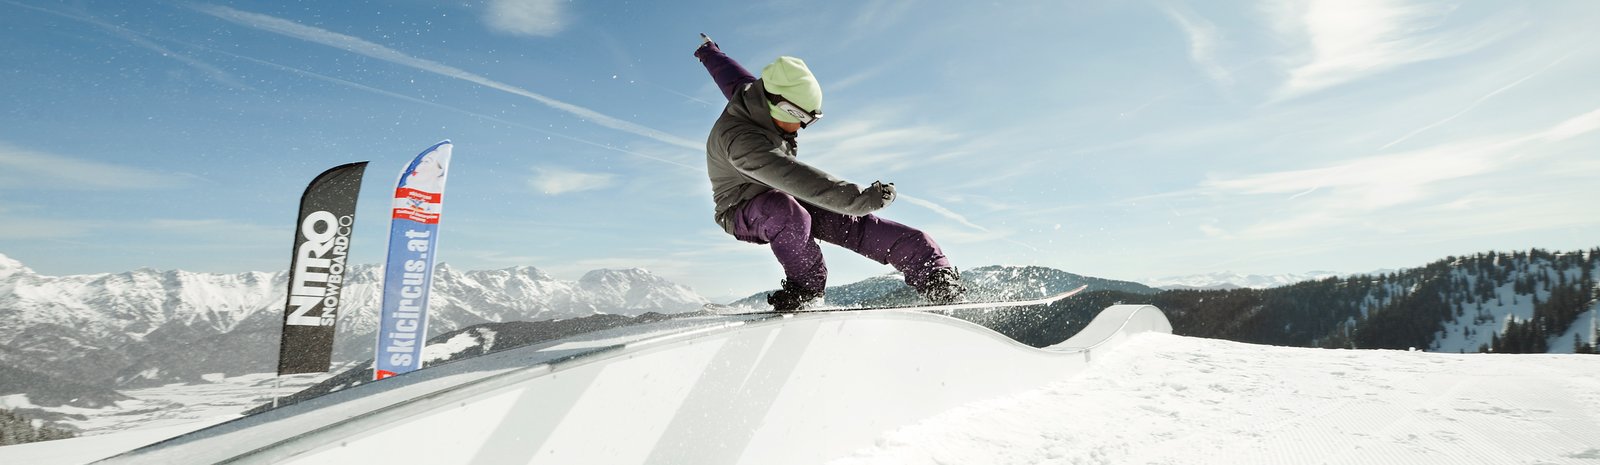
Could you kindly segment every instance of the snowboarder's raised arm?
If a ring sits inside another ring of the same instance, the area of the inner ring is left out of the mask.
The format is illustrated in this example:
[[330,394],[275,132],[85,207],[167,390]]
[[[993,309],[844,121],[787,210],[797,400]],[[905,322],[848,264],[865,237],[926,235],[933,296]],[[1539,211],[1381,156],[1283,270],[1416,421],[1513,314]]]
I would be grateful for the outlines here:
[[727,99],[731,100],[736,90],[745,84],[757,80],[755,76],[730,57],[721,51],[715,42],[702,33],[703,43],[694,51],[694,56],[698,58],[711,76],[717,86]]

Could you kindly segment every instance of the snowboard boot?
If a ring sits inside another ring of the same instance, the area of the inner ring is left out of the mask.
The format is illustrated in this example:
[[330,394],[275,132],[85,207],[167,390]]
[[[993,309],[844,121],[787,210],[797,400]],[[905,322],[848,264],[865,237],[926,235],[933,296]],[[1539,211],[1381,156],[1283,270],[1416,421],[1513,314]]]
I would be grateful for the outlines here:
[[788,280],[783,280],[781,289],[767,295],[767,302],[772,305],[775,311],[784,312],[796,312],[807,308],[820,301],[824,295],[824,291],[806,289]]
[[963,283],[959,271],[954,267],[942,267],[931,271],[917,290],[928,302],[935,304],[945,304],[959,302],[965,298],[966,288]]

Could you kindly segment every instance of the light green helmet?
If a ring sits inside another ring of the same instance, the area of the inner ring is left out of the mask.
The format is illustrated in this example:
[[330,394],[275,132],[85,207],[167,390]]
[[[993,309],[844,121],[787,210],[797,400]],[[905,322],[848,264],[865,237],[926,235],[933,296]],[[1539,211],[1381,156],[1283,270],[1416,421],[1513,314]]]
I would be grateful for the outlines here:
[[[820,86],[803,60],[788,56],[781,56],[762,70],[761,77],[766,92],[778,95],[809,113],[821,115],[822,93]],[[790,123],[802,123],[800,118],[781,109],[769,100],[769,110],[773,118]]]

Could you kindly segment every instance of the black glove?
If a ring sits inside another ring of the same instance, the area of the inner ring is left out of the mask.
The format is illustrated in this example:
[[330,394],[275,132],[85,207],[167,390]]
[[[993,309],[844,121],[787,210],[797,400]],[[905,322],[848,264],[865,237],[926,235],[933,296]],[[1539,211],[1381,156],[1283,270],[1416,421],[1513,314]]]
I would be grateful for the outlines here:
[[883,208],[894,202],[896,195],[896,191],[893,183],[883,183],[880,181],[875,181],[863,194],[877,194],[881,199]]

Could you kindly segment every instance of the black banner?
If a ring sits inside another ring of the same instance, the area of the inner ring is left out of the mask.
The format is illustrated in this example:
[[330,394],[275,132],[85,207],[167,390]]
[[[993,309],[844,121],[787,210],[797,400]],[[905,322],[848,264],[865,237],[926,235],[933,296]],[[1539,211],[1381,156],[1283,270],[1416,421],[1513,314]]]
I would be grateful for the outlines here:
[[329,169],[312,181],[303,194],[295,234],[295,244],[289,272],[288,293],[284,316],[278,375],[329,371],[338,314],[341,306],[356,206],[366,162],[356,162]]

